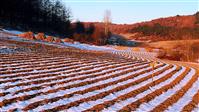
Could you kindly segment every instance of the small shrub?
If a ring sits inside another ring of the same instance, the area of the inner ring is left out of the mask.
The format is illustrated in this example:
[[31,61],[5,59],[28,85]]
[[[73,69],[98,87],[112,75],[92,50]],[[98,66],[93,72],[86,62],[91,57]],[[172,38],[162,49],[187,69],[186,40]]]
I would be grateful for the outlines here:
[[51,36],[47,36],[45,40],[45,41],[49,42],[53,42],[54,40],[55,39]]
[[45,40],[45,36],[44,33],[39,33],[34,37],[38,40]]
[[157,56],[158,58],[162,58],[166,57],[166,51],[162,50],[158,52]]
[[55,38],[55,41],[53,42],[58,43],[62,43],[62,40],[59,38]]
[[81,38],[81,34],[76,33],[73,35],[73,39],[77,41],[79,41]]
[[26,32],[22,34],[20,34],[17,36],[24,38],[34,40],[35,38],[34,34],[32,33],[34,32],[29,32],[31,31],[27,32]]
[[62,41],[66,42],[73,43],[75,42],[71,39],[67,38],[66,38]]
[[161,50],[160,52],[159,50],[157,57],[161,59],[166,59],[180,61],[184,60],[185,56],[184,54],[177,50]]

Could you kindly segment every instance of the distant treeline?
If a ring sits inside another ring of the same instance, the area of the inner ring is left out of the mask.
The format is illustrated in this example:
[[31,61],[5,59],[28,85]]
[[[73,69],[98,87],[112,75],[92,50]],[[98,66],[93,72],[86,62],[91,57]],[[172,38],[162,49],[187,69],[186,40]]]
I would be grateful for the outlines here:
[[[198,39],[199,37],[199,12],[198,12],[192,16],[196,17],[195,18],[195,23],[194,21],[195,26],[193,27],[187,27],[177,28],[174,26],[170,27],[172,26],[164,26],[158,23],[155,24],[151,26],[149,25],[145,25],[139,26],[135,28],[130,30],[130,32],[140,32],[145,36],[149,36],[154,35],[162,37],[166,37],[170,39]],[[179,17],[181,16],[176,16]],[[192,22],[191,20],[190,23]]]
[[54,36],[58,36],[62,38],[71,38],[77,41],[85,42],[90,43],[102,45],[102,44],[106,44],[107,37],[104,33],[103,28],[97,28],[92,24],[88,26],[84,26],[84,24],[80,22],[79,21],[75,23],[71,23],[71,14],[69,9],[65,7],[65,5],[59,0],[1,0],[0,7],[0,26],[2,26],[6,28],[11,28],[24,31],[31,31],[36,33],[38,32],[42,32],[46,34]]
[[86,43],[90,43],[98,45],[103,45],[108,43],[108,39],[111,35],[111,33],[110,31],[108,35],[105,35],[104,26],[97,26],[91,23],[91,24],[84,25],[86,24],[84,24],[79,21],[75,22],[77,23],[73,23],[73,28],[72,28],[74,32],[73,36],[71,38],[74,40]]
[[156,36],[160,37],[160,40],[169,40],[167,39],[174,40],[192,38],[194,39],[199,38],[199,12],[196,12],[195,14],[187,16],[183,16],[177,15],[173,17],[164,18],[156,19],[151,21],[134,24],[130,24],[112,25],[111,30],[114,33],[118,34],[123,33],[121,34],[130,33],[141,33],[137,36],[139,37],[152,36]]
[[162,37],[166,37],[170,39],[195,39],[199,37],[199,27],[189,28],[190,27],[178,28],[166,26],[163,26],[158,23],[157,23],[152,26],[146,25],[139,26],[131,30],[130,32],[140,32],[145,36],[152,36],[154,35]]
[[50,34],[55,33],[61,34],[63,36],[69,35],[71,34],[70,27],[70,11],[58,0],[1,0],[0,7],[0,25],[17,29],[36,31],[40,32],[42,31],[50,33]]

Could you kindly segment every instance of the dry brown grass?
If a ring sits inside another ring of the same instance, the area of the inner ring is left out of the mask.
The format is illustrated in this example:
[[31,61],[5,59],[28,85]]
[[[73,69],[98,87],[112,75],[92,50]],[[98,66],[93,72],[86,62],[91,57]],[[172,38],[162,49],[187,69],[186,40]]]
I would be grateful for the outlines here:
[[159,53],[158,57],[162,59],[166,59],[180,61],[187,61],[196,62],[199,58],[199,39],[195,39],[197,40],[183,40],[167,41],[161,41],[157,42],[147,43],[142,44],[143,47],[156,48],[157,48],[161,49]]
[[75,42],[71,39],[67,38],[66,38],[62,41],[66,42],[73,43]]

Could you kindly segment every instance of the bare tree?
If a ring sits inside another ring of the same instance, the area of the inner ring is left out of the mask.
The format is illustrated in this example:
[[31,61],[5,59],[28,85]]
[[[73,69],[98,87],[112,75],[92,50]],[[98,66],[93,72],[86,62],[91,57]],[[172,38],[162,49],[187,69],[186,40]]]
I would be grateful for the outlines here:
[[104,16],[104,20],[105,30],[104,28],[105,32],[105,35],[108,36],[109,34],[109,25],[111,22],[111,11],[110,10],[106,10]]

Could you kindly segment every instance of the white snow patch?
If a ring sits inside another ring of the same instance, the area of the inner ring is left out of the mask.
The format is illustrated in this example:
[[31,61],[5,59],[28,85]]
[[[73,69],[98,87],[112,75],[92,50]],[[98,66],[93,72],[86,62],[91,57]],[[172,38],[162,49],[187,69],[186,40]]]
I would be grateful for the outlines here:
[[[125,75],[110,79],[105,80],[92,84],[79,87],[75,88],[67,89],[69,90],[64,90],[65,94],[68,94],[74,91],[80,90],[84,90],[84,89],[99,85],[106,83],[107,83],[118,80],[122,78],[126,77],[132,74],[132,73],[127,73],[129,74],[125,74]],[[110,86],[109,86],[103,89],[97,90],[90,92],[86,93],[83,95],[77,95],[73,97],[67,98],[65,98],[67,99],[71,102],[78,100],[82,98],[84,98],[88,97],[93,96],[102,92],[107,91],[113,89],[113,87],[118,86],[120,85],[112,85]],[[66,104],[67,104],[66,102],[62,102],[62,101],[66,99],[61,99],[62,100],[55,101],[57,102],[50,103],[46,105],[40,106],[37,108],[36,107],[34,111],[40,111],[40,109],[42,109],[46,106],[53,108],[53,107],[58,106],[59,103]],[[136,71],[134,73],[138,73],[144,70],[144,69]],[[52,93],[52,96],[56,96],[58,95],[54,95],[57,93]],[[159,69],[159,70],[164,68],[165,67],[166,67],[165,65],[164,67],[160,68]],[[146,67],[145,69],[147,69]]]
[[197,107],[192,110],[192,112],[199,112],[199,105],[198,103]]
[[24,32],[17,30],[9,30],[3,29],[3,31],[14,34],[20,34],[24,33]]
[[107,51],[111,50],[115,50],[116,49],[104,46],[100,46],[85,44],[77,42],[73,43],[75,44],[64,42],[64,45],[77,48],[85,50],[91,50],[100,51],[105,50],[105,51],[109,50]]
[[[170,83],[178,77],[176,76],[179,76],[181,72],[182,72],[186,69],[181,69],[179,72],[175,73],[172,77],[165,81],[160,83],[161,84],[156,85],[152,87],[153,89],[154,90],[149,89],[145,91],[142,93],[141,93],[134,97],[132,97],[123,101],[118,102],[108,108],[103,110],[105,112],[109,111],[110,110],[118,111],[119,110],[125,106],[137,100],[142,98],[148,94],[149,94],[158,89],[169,83]],[[144,111],[142,110],[148,111],[149,108],[147,106],[147,108],[145,106],[141,107],[142,108],[135,110],[138,111]],[[189,79],[190,78],[186,79],[187,77],[184,79],[182,79],[186,81],[189,80]],[[161,74],[161,75],[165,74],[165,72]],[[154,79],[157,79],[155,76]],[[170,70],[166,71],[166,72],[170,72],[168,71]],[[122,106],[117,106],[120,105]],[[184,83],[183,81],[182,83]],[[140,85],[139,87],[141,87]]]
[[[193,96],[198,92],[199,88],[198,84],[199,86],[199,79],[195,82],[194,83],[190,89],[186,92],[182,98],[179,99],[181,100],[179,100],[174,104],[167,109],[166,112],[172,112],[176,110],[182,110],[185,105],[186,105],[191,101],[192,101]],[[174,88],[175,90],[175,87]]]

